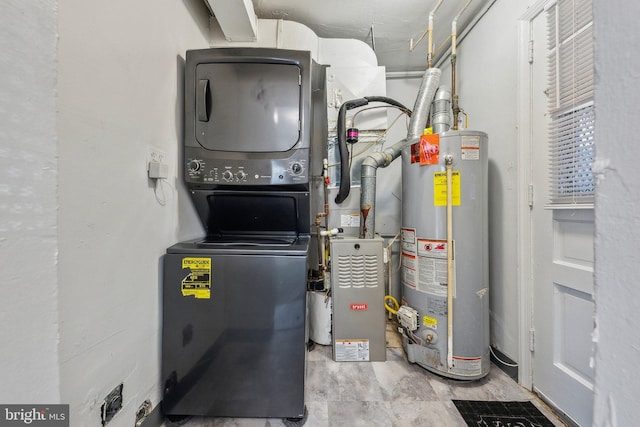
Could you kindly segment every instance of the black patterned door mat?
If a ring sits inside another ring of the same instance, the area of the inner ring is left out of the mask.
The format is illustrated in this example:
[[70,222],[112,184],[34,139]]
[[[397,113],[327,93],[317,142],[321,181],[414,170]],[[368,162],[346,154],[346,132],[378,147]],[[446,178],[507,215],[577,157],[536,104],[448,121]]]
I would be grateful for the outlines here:
[[477,427],[495,427],[499,426],[510,427],[554,427],[554,424],[547,418],[529,401],[520,402],[516,401],[503,402],[495,401],[480,401],[452,400],[468,426]]

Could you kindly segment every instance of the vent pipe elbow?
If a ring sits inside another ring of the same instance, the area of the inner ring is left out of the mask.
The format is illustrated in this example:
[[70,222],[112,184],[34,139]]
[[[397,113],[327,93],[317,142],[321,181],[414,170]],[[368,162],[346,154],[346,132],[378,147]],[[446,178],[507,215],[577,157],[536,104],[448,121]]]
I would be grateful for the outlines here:
[[375,153],[367,157],[362,165],[361,174],[361,196],[360,205],[361,215],[360,238],[373,238],[375,231],[375,210],[376,176],[378,167],[386,167],[401,154],[402,148],[406,146],[408,142],[412,143],[423,134],[430,108],[440,81],[441,70],[437,68],[430,68],[425,71],[421,86],[417,95],[409,126],[407,137],[381,152]]
[[379,167],[386,167],[392,163],[396,158],[400,156],[402,148],[406,145],[408,139],[404,139],[381,152],[377,152],[370,155],[363,161],[361,168],[361,184],[360,207],[361,212],[360,231],[360,238],[374,238],[375,228],[375,203],[376,187],[377,171]]
[[441,75],[441,70],[437,68],[428,68],[425,72],[422,83],[416,98],[415,104],[409,125],[409,129],[407,135],[407,139],[410,139],[418,137],[423,134],[424,129],[426,125],[429,109],[439,84]]

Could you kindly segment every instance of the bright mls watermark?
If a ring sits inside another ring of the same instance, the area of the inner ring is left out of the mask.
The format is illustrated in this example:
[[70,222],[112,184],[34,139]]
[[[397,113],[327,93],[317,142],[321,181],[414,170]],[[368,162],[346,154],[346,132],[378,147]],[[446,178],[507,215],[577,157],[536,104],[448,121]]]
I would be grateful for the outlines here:
[[26,425],[30,426],[45,427],[69,427],[69,405],[61,404],[56,405],[0,405],[0,427],[22,426]]

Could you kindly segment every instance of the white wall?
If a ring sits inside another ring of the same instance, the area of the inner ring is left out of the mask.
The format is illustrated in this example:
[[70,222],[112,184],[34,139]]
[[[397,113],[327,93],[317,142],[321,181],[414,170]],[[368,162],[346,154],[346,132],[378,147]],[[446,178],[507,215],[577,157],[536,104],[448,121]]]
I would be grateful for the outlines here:
[[640,252],[640,169],[638,163],[640,152],[638,133],[634,125],[637,121],[638,103],[640,96],[640,61],[638,57],[640,34],[637,29],[637,18],[640,14],[640,4],[631,1],[605,2],[594,1],[596,89],[596,159],[598,175],[596,190],[595,221],[595,282],[596,328],[594,425],[603,427],[637,425],[640,414],[638,399],[640,395],[640,372],[637,366],[640,357],[640,335],[637,324],[640,289],[638,282],[640,275],[638,259]]
[[56,53],[56,0],[42,0],[37,3],[18,0],[4,1],[0,21],[0,124],[0,269],[2,276],[0,283],[0,362],[0,403],[59,403],[57,276],[57,188],[56,181],[57,157],[55,115]]
[[[177,241],[199,236],[203,232],[182,186],[177,165],[181,164],[179,145],[182,140],[183,59],[186,49],[208,47],[208,11],[201,0],[163,0],[113,1],[59,0],[58,115],[59,155],[59,281],[61,401],[70,404],[73,425],[99,425],[101,403],[110,390],[124,382],[124,407],[114,420],[115,425],[133,425],[135,409],[147,398],[155,405],[160,401],[159,367],[160,321],[160,260],[166,248]],[[166,151],[171,177],[154,195],[154,183],[147,178],[146,163],[149,146]]]

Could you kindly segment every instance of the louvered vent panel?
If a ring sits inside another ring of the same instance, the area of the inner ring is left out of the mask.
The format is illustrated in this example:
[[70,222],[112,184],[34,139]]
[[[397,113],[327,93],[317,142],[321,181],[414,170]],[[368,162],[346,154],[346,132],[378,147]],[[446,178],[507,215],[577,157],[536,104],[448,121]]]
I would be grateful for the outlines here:
[[374,287],[378,286],[378,255],[365,255],[365,270],[364,274],[365,284],[368,287]]
[[338,285],[341,287],[351,287],[352,283],[351,276],[351,255],[340,255],[338,258]]
[[378,280],[378,255],[340,255],[337,262],[338,272],[339,287],[353,287],[357,288],[366,287],[375,287],[379,285]]

